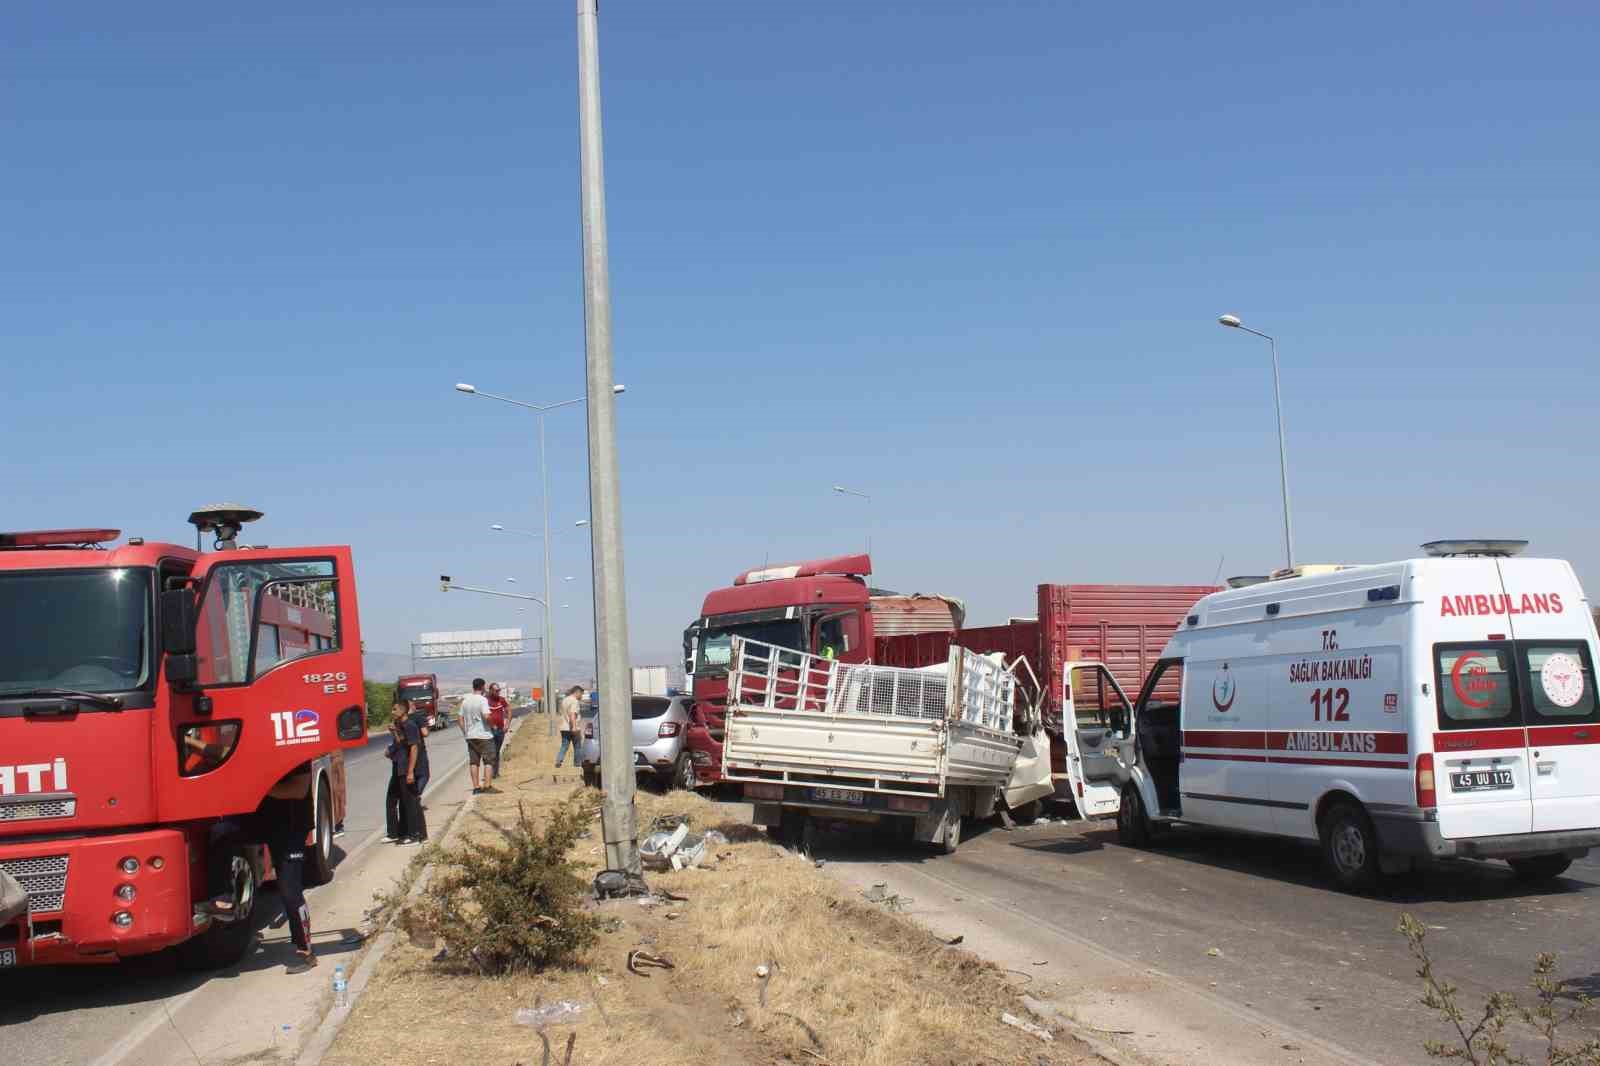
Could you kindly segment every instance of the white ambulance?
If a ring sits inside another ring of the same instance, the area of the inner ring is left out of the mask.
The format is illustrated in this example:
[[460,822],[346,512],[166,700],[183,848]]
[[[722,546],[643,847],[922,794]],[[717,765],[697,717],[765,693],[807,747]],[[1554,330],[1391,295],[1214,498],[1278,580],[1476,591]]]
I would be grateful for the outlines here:
[[1442,541],[1423,545],[1428,557],[1379,565],[1319,568],[1209,595],[1197,603],[1147,679],[1133,711],[1131,735],[1100,762],[1094,788],[1119,790],[1118,833],[1127,844],[1144,845],[1163,824],[1188,823],[1320,842],[1329,872],[1341,886],[1358,891],[1421,860],[1457,857],[1506,860],[1524,878],[1551,879],[1600,842],[1600,705],[1596,692],[1597,635],[1592,613],[1570,565],[1562,560],[1518,558],[1523,541]]

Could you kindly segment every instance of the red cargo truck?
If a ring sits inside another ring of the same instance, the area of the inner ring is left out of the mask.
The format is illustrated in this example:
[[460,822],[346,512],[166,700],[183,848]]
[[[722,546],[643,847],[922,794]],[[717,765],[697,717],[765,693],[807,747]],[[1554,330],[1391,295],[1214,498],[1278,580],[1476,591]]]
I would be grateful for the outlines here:
[[936,595],[904,595],[873,588],[867,583],[873,569],[869,555],[860,554],[765,566],[739,574],[730,586],[707,594],[699,617],[684,633],[685,671],[691,676],[693,697],[686,744],[694,770],[696,787],[720,782],[727,696],[727,677],[733,635],[851,663],[871,662],[875,641],[885,636],[925,633],[949,633],[960,627],[965,611],[960,601]]
[[[1217,587],[1182,585],[1070,585],[1042,584],[1037,587],[1038,615],[999,626],[966,628],[953,633],[933,633],[878,639],[873,660],[880,665],[918,667],[945,661],[952,643],[979,653],[1002,652],[1009,658],[1026,657],[1032,672],[1018,670],[1019,684],[1038,707],[1051,737],[1051,767],[1058,798],[1069,798],[1062,710],[1071,660],[1095,660],[1104,664],[1118,685],[1128,694],[1137,694],[1147,673],[1194,603]],[[1117,712],[1120,701],[1112,685],[1091,677],[1079,677],[1073,701],[1077,714],[1107,718]]]
[[257,885],[274,877],[265,849],[241,827],[284,777],[309,777],[306,878],[316,884],[332,877],[331,837],[345,807],[343,750],[366,744],[360,630],[350,549],[344,546],[232,550],[240,525],[259,514],[223,506],[195,513],[189,520],[217,537],[216,553],[135,538],[114,546],[118,530],[93,529],[0,534],[0,757],[0,900],[26,896],[26,905],[0,916],[0,967],[113,961],[178,945],[193,965],[226,965],[249,949]]

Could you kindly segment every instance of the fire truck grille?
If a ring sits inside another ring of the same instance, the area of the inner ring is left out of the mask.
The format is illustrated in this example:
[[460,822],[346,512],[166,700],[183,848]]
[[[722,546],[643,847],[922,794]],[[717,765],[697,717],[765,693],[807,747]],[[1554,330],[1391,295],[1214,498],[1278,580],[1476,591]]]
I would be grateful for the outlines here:
[[53,798],[40,800],[16,800],[0,802],[0,823],[40,819],[69,818],[75,816],[76,798]]
[[62,855],[21,859],[0,860],[0,869],[14,877],[28,893],[30,914],[63,910],[67,879],[68,856]]

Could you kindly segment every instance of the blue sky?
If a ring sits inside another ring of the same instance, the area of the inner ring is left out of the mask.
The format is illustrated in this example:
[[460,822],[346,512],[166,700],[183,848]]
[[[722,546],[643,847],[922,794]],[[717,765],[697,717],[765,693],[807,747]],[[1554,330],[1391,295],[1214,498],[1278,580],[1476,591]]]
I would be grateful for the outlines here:
[[[623,478],[632,646],[641,658],[672,651],[707,590],[751,565],[854,549],[871,529],[881,585],[964,596],[979,624],[1030,613],[1038,581],[1196,581],[1271,568],[1282,557],[1276,452],[1266,343],[1215,324],[1226,310],[1279,337],[1300,561],[1370,561],[1408,556],[1421,540],[1460,535],[1523,536],[1600,582],[1593,477],[1600,229],[1600,27],[1587,4],[1113,6],[1052,2],[731,4],[605,0],[601,39]],[[402,651],[415,631],[525,622],[507,602],[439,594],[434,576],[537,587],[537,545],[486,528],[538,523],[534,425],[514,408],[453,394],[456,380],[537,402],[580,396],[584,388],[576,161],[573,4],[465,1],[447,4],[19,4],[0,43],[0,344],[8,370],[6,529],[104,523],[182,541],[193,505],[236,497],[268,512],[256,540],[354,544],[369,648]],[[549,416],[554,538],[563,656],[590,650],[584,418],[572,408]],[[871,506],[829,493],[837,482],[872,493]]]

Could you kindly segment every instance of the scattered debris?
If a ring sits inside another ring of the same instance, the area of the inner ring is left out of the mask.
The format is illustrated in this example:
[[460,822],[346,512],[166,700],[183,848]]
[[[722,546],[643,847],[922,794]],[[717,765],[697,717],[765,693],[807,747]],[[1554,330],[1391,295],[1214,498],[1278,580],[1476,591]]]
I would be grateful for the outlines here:
[[1209,957],[1221,957],[1222,953],[1220,949],[1216,947],[1211,947],[1207,949],[1206,954]]
[[757,965],[755,972],[757,977],[765,979],[770,976],[770,970],[769,966],[765,964]]
[[1031,1034],[1046,1042],[1053,1042],[1054,1036],[1047,1029],[1019,1018],[1009,1013],[1002,1013],[1000,1019],[1004,1024]]
[[[551,1066],[551,1050],[548,1038],[542,1030],[537,1031],[543,1047],[541,1066]],[[569,1034],[565,1047],[565,1053],[562,1062],[562,1066],[570,1066],[576,1033]]]
[[664,916],[668,920],[676,920],[682,917],[681,912],[671,911],[667,911]]
[[515,1014],[516,1024],[537,1028],[549,1025],[576,1021],[583,1010],[583,1004],[573,1000],[558,1000],[552,1004],[518,1009]]
[[639,854],[641,863],[648,868],[659,870],[682,867],[673,861],[673,857],[683,844],[689,833],[689,828],[686,820],[679,820],[675,828],[669,831],[662,829],[654,830],[639,842]]
[[941,938],[946,946],[953,946],[961,944],[964,940],[964,935],[957,935],[950,938]]
[[772,974],[780,968],[779,964],[775,961],[769,964],[760,964],[756,969],[756,974],[760,983],[759,992],[759,1004],[764,1008],[767,1004],[767,991]]
[[876,881],[869,888],[863,891],[863,896],[870,902],[881,902],[888,896],[887,889],[887,883],[883,881]]
[[643,877],[623,870],[607,869],[599,872],[593,879],[593,890],[596,901],[649,895],[650,890]]
[[746,1021],[746,1016],[742,1011],[736,1008],[731,1012],[730,1021],[731,1027],[736,1028],[742,1027]]
[[636,975],[647,978],[651,975],[642,972],[639,967],[653,967],[671,970],[676,967],[669,959],[637,949],[629,952],[627,959],[627,969]]
[[776,1012],[776,1016],[790,1019],[802,1028],[815,1047],[819,1050],[823,1050],[823,1044],[813,1027],[797,1016],[786,1012]]
[[1048,965],[1048,960],[1036,960],[1032,962],[1032,965],[1037,966],[1043,966]]

